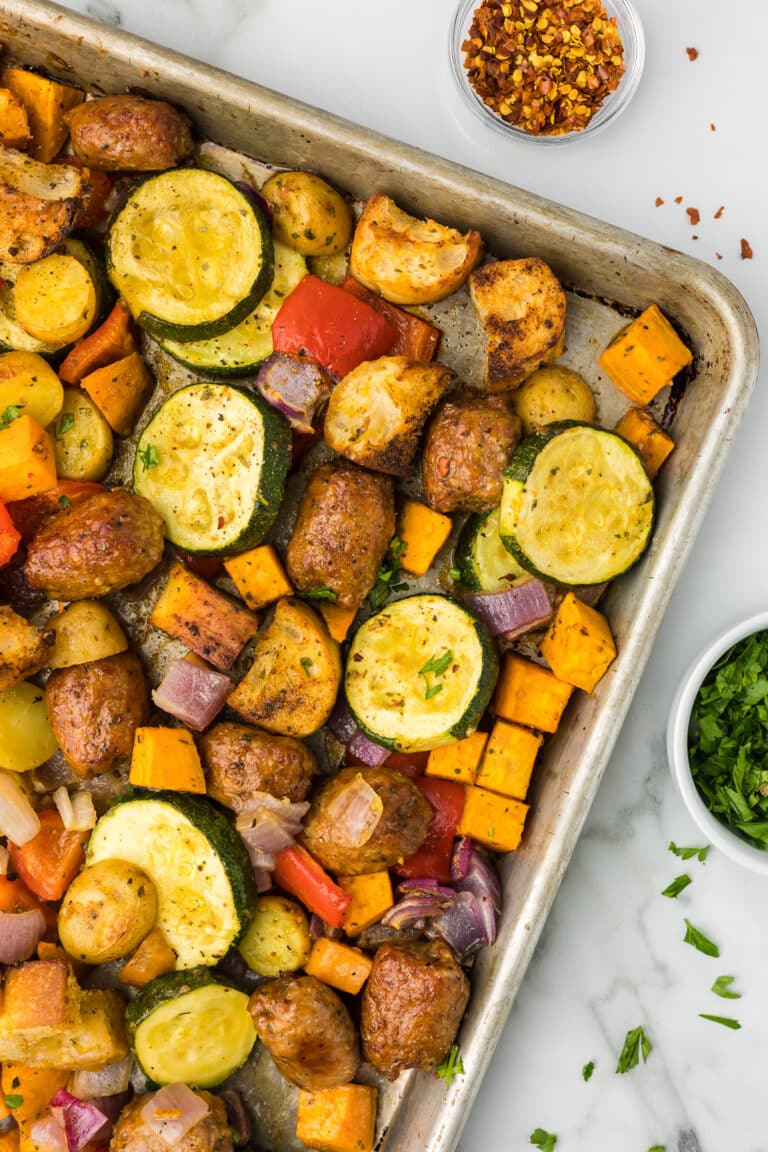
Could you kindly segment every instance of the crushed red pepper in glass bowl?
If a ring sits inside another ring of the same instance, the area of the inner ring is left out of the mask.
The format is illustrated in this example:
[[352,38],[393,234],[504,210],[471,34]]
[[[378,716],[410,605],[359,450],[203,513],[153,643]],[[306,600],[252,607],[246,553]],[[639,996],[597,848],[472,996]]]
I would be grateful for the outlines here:
[[525,139],[561,143],[597,130],[615,118],[627,105],[639,83],[644,61],[644,41],[641,23],[629,0],[480,0],[461,0],[451,29],[451,66],[466,103],[489,124],[502,131]]

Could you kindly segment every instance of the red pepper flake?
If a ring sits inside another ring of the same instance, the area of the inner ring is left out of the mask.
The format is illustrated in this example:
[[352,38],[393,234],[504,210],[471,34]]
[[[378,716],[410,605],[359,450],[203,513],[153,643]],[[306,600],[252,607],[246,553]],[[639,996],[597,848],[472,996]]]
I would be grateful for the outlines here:
[[683,196],[679,196],[675,198],[674,203],[679,205],[680,204],[681,204],[683,200]]
[[691,62],[695,61],[698,57],[699,53],[697,49],[689,46],[686,50],[688,57]]
[[714,215],[714,219],[719,220],[722,216],[725,209],[725,205],[721,205],[718,209]]
[[664,200],[660,197],[657,197],[655,201],[655,206],[658,207],[664,204]]
[[691,226],[696,226],[700,221],[700,213],[698,209],[694,207],[690,207],[685,210],[689,218]]
[[694,241],[699,239],[698,235],[694,235],[696,234],[692,235],[692,240],[694,240]]
[[753,258],[753,251],[750,244],[746,239],[742,238],[740,242],[741,248],[740,256],[744,260]]
[[718,252],[716,252],[715,255],[718,260],[722,260],[723,259],[722,254],[721,254]]
[[716,130],[716,125],[713,123],[711,123],[710,126],[710,130],[713,132],[717,131]]

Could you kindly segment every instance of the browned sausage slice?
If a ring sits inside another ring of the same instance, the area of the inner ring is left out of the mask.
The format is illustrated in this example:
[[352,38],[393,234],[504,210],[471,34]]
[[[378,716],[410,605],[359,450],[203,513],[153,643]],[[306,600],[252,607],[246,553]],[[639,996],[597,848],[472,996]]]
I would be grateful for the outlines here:
[[201,738],[200,749],[206,770],[208,793],[212,798],[239,813],[245,812],[254,807],[255,793],[263,792],[295,802],[303,801],[307,797],[316,768],[316,760],[310,749],[298,739],[271,734],[249,725],[231,722],[223,722],[214,726]]
[[443,514],[457,510],[482,511],[493,507],[501,501],[503,471],[509,456],[520,440],[521,424],[517,415],[510,410],[504,396],[456,396],[445,402],[438,410],[428,428],[423,459],[423,482],[425,497],[430,507]]
[[73,153],[81,163],[102,170],[158,171],[173,167],[192,154],[193,145],[188,118],[168,103],[132,95],[105,96],[80,104],[66,115]]
[[250,997],[249,1008],[260,1039],[269,1052],[282,1075],[292,1083],[308,1090],[337,1087],[350,1082],[356,1073],[359,1062],[358,1040],[353,1022],[344,1004],[335,992],[312,976],[284,976],[261,985]]

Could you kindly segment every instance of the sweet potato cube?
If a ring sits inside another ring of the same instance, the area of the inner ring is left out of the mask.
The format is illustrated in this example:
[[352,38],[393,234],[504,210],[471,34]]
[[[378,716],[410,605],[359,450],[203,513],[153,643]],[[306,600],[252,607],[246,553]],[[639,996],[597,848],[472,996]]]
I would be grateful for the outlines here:
[[456,831],[460,835],[465,835],[497,851],[511,851],[519,846],[529,805],[477,786],[466,786],[465,806]]
[[349,1084],[335,1088],[315,1090],[300,1090],[299,1095],[296,1132],[298,1139],[317,1152],[372,1152],[375,1132],[377,1089],[368,1085]]
[[206,790],[205,778],[197,749],[191,734],[184,728],[150,727],[138,727],[135,733],[129,777],[130,783],[137,787],[172,790],[204,794]]
[[229,597],[186,569],[179,563],[175,563],[170,571],[167,583],[150,616],[151,623],[182,642],[195,653],[218,669],[225,671],[230,668],[246,643],[258,630],[258,618]]
[[390,876],[387,870],[377,872],[352,876],[338,876],[338,883],[350,900],[344,919],[344,930],[349,937],[358,935],[373,924],[379,921],[394,903]]
[[693,355],[678,336],[671,324],[654,303],[628,326],[599,357],[599,363],[616,386],[635,403],[648,404],[660,390],[669,384],[677,373],[692,361]]
[[7,969],[2,1004],[2,1031],[7,1032],[36,1029],[54,1029],[63,1025],[67,1016],[67,995],[69,966],[62,961],[32,961]]
[[640,456],[650,478],[654,479],[665,460],[675,447],[675,443],[669,435],[661,429],[650,413],[640,408],[630,408],[616,425],[615,431],[631,444]]
[[359,610],[355,607],[351,608],[325,601],[319,601],[316,606],[325,623],[331,637],[339,643],[344,641]]
[[58,154],[67,139],[68,131],[64,118],[66,113],[85,99],[85,93],[76,87],[58,82],[36,73],[18,67],[6,66],[0,75],[0,81],[26,108],[31,136],[30,152],[37,160],[48,163]]
[[130,435],[149,392],[153,386],[153,379],[141,354],[134,352],[123,358],[85,375],[80,382],[81,386],[88,394],[99,409],[109,425],[120,436]]
[[305,966],[305,971],[327,984],[344,992],[354,995],[360,991],[372,969],[372,961],[362,950],[325,937],[320,937],[314,942],[310,956]]
[[59,367],[58,375],[65,384],[78,385],[83,378],[106,366],[130,356],[136,349],[133,331],[133,322],[126,307],[118,300],[109,315],[102,324],[74,346]]
[[540,646],[541,653],[559,679],[591,693],[595,686],[605,673],[616,655],[616,648],[608,622],[602,613],[580,601],[573,593],[568,593],[561,603]]
[[425,770],[425,775],[470,784],[474,783],[477,771],[484,752],[488,737],[486,733],[476,732],[470,736],[456,742],[431,750]]
[[398,532],[404,546],[400,559],[400,565],[406,571],[415,575],[423,575],[429,570],[436,556],[448,538],[453,526],[450,518],[429,508],[425,505],[416,501],[406,501],[401,513]]
[[563,712],[572,692],[572,686],[559,679],[552,672],[510,652],[505,658],[494,698],[494,707],[498,716],[509,721],[546,732],[556,732]]
[[7,88],[1,88],[0,93],[0,144],[10,148],[25,149],[30,139],[30,130],[27,112],[22,102]]
[[20,1101],[11,1110],[18,1124],[22,1126],[32,1122],[48,1109],[51,1100],[58,1090],[65,1088],[70,1075],[70,1072],[53,1069],[38,1069],[15,1063],[3,1063],[2,1068],[2,1090],[5,1100]]
[[225,559],[224,566],[245,602],[253,610],[260,610],[281,597],[293,595],[293,588],[285,573],[283,566],[274,548],[270,545],[262,545],[239,555]]
[[133,954],[119,970],[118,977],[122,983],[134,987],[143,987],[157,977],[175,970],[177,955],[167,942],[161,929],[156,927],[142,940]]
[[477,785],[511,798],[523,801],[526,797],[536,757],[543,740],[541,735],[521,726],[501,720],[497,720],[491,733],[476,779]]
[[0,499],[5,503],[37,495],[55,486],[57,479],[53,443],[47,431],[31,416],[21,414],[0,430]]
[[[21,1133],[19,1128],[12,1128],[6,1132],[0,1134],[0,1152],[22,1152],[21,1145]],[[32,1152],[30,1145],[32,1139],[28,1137],[25,1152]]]

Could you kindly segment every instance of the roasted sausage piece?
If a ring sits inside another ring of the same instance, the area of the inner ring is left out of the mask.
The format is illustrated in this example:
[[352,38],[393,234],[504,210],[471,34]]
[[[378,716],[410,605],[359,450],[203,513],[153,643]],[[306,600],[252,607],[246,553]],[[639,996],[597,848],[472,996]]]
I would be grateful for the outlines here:
[[95,493],[48,519],[30,543],[24,572],[31,585],[43,591],[49,598],[68,601],[99,597],[137,583],[160,562],[163,552],[164,525],[162,519],[147,500],[122,488]]
[[192,154],[193,144],[188,118],[168,103],[132,95],[105,96],[80,104],[66,115],[74,155],[82,163],[94,168],[111,171],[158,171],[173,167]]
[[306,1089],[320,1089],[337,1087],[350,1082],[356,1073],[359,1063],[358,1039],[352,1019],[341,999],[333,990],[313,977],[305,975],[300,977],[284,976],[265,983],[255,990],[249,999],[249,1009],[260,1039],[269,1052],[282,1075],[292,1083]]
[[217,1097],[206,1091],[199,1091],[195,1094],[208,1106],[209,1112],[195,1123],[184,1136],[175,1140],[171,1144],[150,1126],[141,1115],[143,1109],[151,1101],[154,1094],[137,1096],[123,1109],[115,1125],[109,1147],[111,1152],[168,1152],[171,1146],[175,1152],[233,1152],[232,1131],[229,1127],[224,1103]]
[[503,471],[509,456],[521,438],[521,424],[518,416],[511,411],[504,396],[471,395],[453,397],[441,405],[428,428],[423,459],[423,484],[426,501],[431,508],[442,513],[448,513],[458,510],[479,512],[493,507],[501,501]]
[[470,988],[469,981],[446,944],[440,941],[404,943],[384,943],[376,952],[372,969],[364,989],[362,1000],[361,1032],[364,1057],[378,1071],[392,1081],[407,1068],[433,1069],[447,1057],[468,1001]]
[[393,481],[385,475],[375,475],[353,465],[333,463],[319,467],[311,476],[303,494],[293,534],[287,550],[287,567],[292,580],[299,591],[327,588],[334,593],[338,604],[347,607],[358,607],[375,582],[378,570],[395,532]]
[[224,721],[210,729],[200,740],[200,749],[206,770],[208,795],[239,814],[255,807],[255,793],[263,792],[295,802],[303,801],[308,794],[316,767],[315,755],[301,741],[292,737],[275,735],[245,724]]
[[147,722],[149,714],[149,691],[142,666],[136,654],[125,652],[118,655],[53,671],[48,679],[45,690],[48,715],[52,730],[71,769],[80,777],[87,778],[111,768],[118,758],[131,753],[136,728]]
[[[422,844],[433,815],[432,807],[410,779],[398,771],[383,765],[376,767],[350,767],[341,770],[320,789],[305,820],[304,843],[313,856],[331,871],[341,875],[353,875],[374,872],[390,867],[414,854]],[[360,779],[373,790],[382,802],[381,814],[372,832],[367,828],[359,829],[354,811],[360,803]]]

